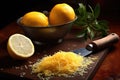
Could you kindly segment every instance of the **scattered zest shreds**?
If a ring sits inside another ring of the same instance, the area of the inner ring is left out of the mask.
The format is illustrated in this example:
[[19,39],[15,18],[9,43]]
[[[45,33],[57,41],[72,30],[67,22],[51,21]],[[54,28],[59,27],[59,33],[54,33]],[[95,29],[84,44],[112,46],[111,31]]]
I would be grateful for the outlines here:
[[93,63],[95,58],[94,59],[92,58],[86,58],[78,54],[71,52],[70,52],[61,51],[57,52],[51,56],[51,55],[44,57],[40,60],[37,62],[33,64],[32,69],[32,73],[37,73],[38,75],[38,77],[42,78],[43,75],[47,77],[50,76],[48,77],[53,76],[64,76],[69,77],[69,75],[75,75],[75,73],[80,73],[78,74],[83,75],[85,73],[85,69],[87,69],[89,65]]

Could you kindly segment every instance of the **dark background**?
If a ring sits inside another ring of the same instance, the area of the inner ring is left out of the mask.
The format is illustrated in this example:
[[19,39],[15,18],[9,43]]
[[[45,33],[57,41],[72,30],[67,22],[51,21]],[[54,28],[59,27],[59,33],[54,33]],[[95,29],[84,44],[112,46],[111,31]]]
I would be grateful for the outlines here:
[[[60,0],[4,0],[0,2],[0,28],[2,28],[9,24],[10,23],[17,20],[18,18],[22,16],[27,12],[35,10],[40,11],[46,10],[49,11],[56,3],[60,3],[59,2],[60,1],[63,1],[61,0]],[[70,2],[68,1],[73,1],[71,0],[65,0],[69,2],[68,3],[75,8],[76,8],[77,5],[76,2],[79,3],[77,2],[82,2],[87,5],[88,4],[89,4],[94,7],[96,3],[100,3],[101,7],[101,12],[100,16],[103,17],[105,17],[106,19],[106,17],[113,20],[118,21],[120,17],[119,14],[120,16],[120,0],[85,0],[87,1],[83,0],[79,1],[76,0],[75,4],[74,2]],[[58,2],[55,2],[57,1],[58,1]]]
[[24,14],[29,11],[36,10],[41,11],[47,9],[49,9],[50,8],[52,3],[51,4],[50,0],[4,0],[0,2],[0,28],[4,27],[5,26],[11,22],[16,20],[16,19]]

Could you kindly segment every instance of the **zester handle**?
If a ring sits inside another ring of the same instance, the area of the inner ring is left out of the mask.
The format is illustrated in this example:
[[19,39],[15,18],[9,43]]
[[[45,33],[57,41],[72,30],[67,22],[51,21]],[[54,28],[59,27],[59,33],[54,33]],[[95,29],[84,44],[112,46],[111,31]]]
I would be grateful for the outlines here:
[[119,41],[120,38],[119,37],[116,33],[112,33],[103,38],[93,41],[86,46],[87,49],[91,51],[96,51],[106,48]]

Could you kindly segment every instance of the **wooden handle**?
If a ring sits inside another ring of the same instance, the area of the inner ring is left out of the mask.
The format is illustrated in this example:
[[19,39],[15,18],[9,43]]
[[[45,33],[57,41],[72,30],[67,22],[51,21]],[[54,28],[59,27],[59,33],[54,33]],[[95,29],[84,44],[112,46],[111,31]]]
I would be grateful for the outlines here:
[[86,46],[87,49],[90,50],[94,51],[101,50],[101,49],[106,48],[119,41],[119,37],[116,33],[112,33],[107,36],[103,38],[93,41]]

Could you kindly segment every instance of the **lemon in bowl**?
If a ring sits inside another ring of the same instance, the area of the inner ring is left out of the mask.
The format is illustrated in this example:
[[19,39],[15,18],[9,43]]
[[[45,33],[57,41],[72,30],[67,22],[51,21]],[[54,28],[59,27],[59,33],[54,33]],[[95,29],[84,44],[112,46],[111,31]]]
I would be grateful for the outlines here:
[[48,26],[49,22],[48,21],[48,17],[44,14],[40,12],[36,11],[32,11],[27,13],[22,17],[22,18],[20,22],[21,24],[27,26],[32,27],[41,26],[45,27],[43,26]]
[[[42,17],[38,17],[41,16],[41,14],[36,14],[38,15],[33,14],[29,15],[29,16],[25,17],[26,15],[27,14],[33,12],[33,11],[27,13],[23,16],[18,19],[17,21],[18,25],[22,28],[26,36],[28,36],[32,41],[36,43],[36,42],[42,44],[48,44],[59,43],[63,41],[64,37],[71,29],[73,22],[78,18],[75,15],[73,8],[72,10],[68,12],[68,11],[64,13],[65,14],[59,13],[61,14],[60,17],[58,13],[61,12],[64,12],[64,9],[68,10],[68,8],[63,8],[62,9],[58,11],[59,10],[55,9],[55,6],[59,4],[56,4],[51,10],[49,13],[49,14],[47,17],[46,15],[42,13],[42,15]],[[69,18],[65,16],[68,16],[67,14],[71,12],[73,12],[74,15],[69,15],[70,18],[72,16],[74,17],[71,19],[67,19]],[[60,7],[59,5],[59,8],[67,6],[67,7],[69,6],[70,9],[71,7],[68,5],[65,4],[65,6],[61,5]],[[37,13],[41,13],[41,12],[36,11]],[[29,18],[27,19],[26,19],[27,17]],[[24,23],[25,21],[26,23],[26,24]],[[59,23],[56,23],[57,22]],[[43,25],[44,24],[46,25]]]
[[69,5],[65,3],[59,3],[61,4],[57,4],[51,9],[49,17],[49,21],[51,25],[59,25],[67,23],[74,20],[76,16],[73,8]]

